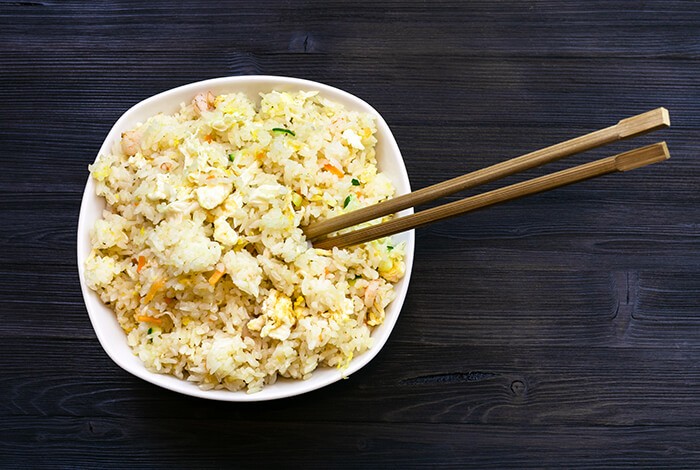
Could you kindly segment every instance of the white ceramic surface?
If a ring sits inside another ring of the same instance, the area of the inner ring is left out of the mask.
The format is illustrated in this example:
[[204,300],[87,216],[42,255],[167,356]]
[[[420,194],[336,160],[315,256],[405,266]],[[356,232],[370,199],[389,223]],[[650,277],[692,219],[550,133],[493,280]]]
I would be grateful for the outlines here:
[[[318,368],[307,381],[281,379],[257,393],[248,394],[244,391],[234,392],[223,390],[202,390],[194,384],[170,376],[150,372],[132,352],[112,310],[103,304],[96,293],[87,287],[84,278],[84,262],[90,252],[89,232],[105,205],[104,199],[96,196],[93,180],[89,176],[82,200],[77,237],[77,259],[82,292],[91,322],[101,345],[112,360],[125,370],[140,378],[167,389],[188,395],[223,401],[255,401],[270,400],[302,394],[328,385],[352,374],[364,366],[376,356],[385,344],[399,316],[407,291],[412,269],[415,239],[413,231],[394,236],[396,240],[406,242],[406,275],[396,286],[396,299],[387,307],[385,323],[373,330],[374,345],[370,350],[354,358],[343,372],[333,368]],[[245,92],[252,98],[258,97],[259,93],[275,90],[282,91],[317,90],[325,97],[343,104],[349,109],[370,113],[376,117],[378,132],[377,156],[380,168],[392,181],[399,195],[410,192],[409,180],[400,151],[388,126],[380,114],[364,101],[344,91],[316,82],[287,77],[265,76],[240,76],[219,78],[193,83],[169,90],[149,98],[137,104],[123,114],[110,131],[98,153],[108,153],[123,131],[159,112],[173,113],[178,111],[180,103],[189,101],[199,92],[210,90],[215,94],[235,92]],[[402,215],[413,212],[407,209]]]

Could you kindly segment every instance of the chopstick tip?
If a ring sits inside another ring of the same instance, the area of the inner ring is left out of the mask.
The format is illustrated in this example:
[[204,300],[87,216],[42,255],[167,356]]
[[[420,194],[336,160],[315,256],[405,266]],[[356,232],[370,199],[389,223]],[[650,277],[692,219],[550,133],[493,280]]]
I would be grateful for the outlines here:
[[656,130],[666,128],[670,126],[670,115],[667,109],[662,106],[644,113],[621,120],[616,126],[619,133],[619,138],[623,139],[632,137]]
[[627,171],[663,161],[669,159],[670,155],[668,148],[665,142],[659,142],[650,145],[619,154],[615,158],[615,165],[618,171]]

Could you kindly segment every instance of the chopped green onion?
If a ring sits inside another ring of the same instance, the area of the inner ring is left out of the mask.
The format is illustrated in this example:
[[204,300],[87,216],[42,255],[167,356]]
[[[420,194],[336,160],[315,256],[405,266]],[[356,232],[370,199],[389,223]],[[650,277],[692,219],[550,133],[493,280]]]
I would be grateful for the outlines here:
[[357,276],[356,274],[354,279],[356,280],[362,278],[362,276],[358,274]]
[[345,199],[344,201],[343,208],[346,208],[350,202],[352,196],[350,195],[348,195]]
[[355,186],[359,186],[360,184],[359,180],[355,178],[354,177],[351,181],[352,185]]
[[151,329],[150,327],[147,332],[148,335],[151,335],[153,331],[152,327]]
[[387,246],[387,249],[389,252],[393,250],[394,248],[394,246],[389,246],[391,245]]
[[228,158],[230,162],[233,162],[235,157],[234,154],[230,153],[232,154],[228,154]]
[[295,133],[292,131],[288,129],[284,128],[273,128],[272,131],[275,132],[284,133],[290,135],[295,136]]

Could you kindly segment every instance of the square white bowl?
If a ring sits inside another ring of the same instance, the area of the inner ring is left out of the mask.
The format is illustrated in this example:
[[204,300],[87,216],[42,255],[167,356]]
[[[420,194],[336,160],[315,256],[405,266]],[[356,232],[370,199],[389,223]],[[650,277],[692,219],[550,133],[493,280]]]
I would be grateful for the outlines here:
[[[147,381],[172,391],[203,398],[226,401],[264,401],[298,395],[326,386],[354,373],[374,358],[385,344],[399,316],[407,291],[412,269],[415,243],[414,230],[394,236],[397,242],[406,242],[405,258],[406,270],[404,277],[395,285],[396,297],[387,308],[385,322],[372,331],[374,343],[371,349],[353,358],[348,367],[342,371],[335,368],[319,367],[307,381],[278,378],[276,383],[265,386],[262,391],[249,394],[244,391],[202,390],[196,384],[170,376],[149,371],[128,345],[126,335],[118,323],[115,315],[85,283],[84,264],[91,250],[89,233],[95,222],[100,218],[105,205],[104,199],[96,195],[93,177],[88,177],[80,212],[77,237],[77,260],[82,293],[91,322],[100,343],[111,359],[125,370]],[[111,129],[97,155],[109,152],[125,131],[159,112],[174,113],[179,110],[180,103],[189,102],[197,93],[209,91],[215,94],[244,92],[252,99],[259,98],[260,92],[281,91],[319,91],[322,96],[342,104],[348,109],[368,113],[375,117],[377,124],[377,157],[379,168],[393,183],[398,195],[410,192],[409,180],[400,150],[386,122],[377,111],[364,101],[342,90],[316,82],[288,77],[266,76],[241,76],[217,78],[184,85],[161,93],[142,101],[125,112]],[[403,215],[413,213],[412,208],[399,213]]]

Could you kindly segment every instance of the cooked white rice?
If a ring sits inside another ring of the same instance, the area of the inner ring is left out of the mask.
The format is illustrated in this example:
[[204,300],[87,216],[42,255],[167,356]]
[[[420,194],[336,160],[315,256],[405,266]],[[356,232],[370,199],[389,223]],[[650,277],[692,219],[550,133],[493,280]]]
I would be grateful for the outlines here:
[[318,219],[325,219],[390,197],[395,192],[390,180],[377,170],[375,155],[375,122],[370,115],[351,111],[312,92],[285,93],[274,91],[262,95],[258,105],[242,94],[200,95],[174,115],[158,114],[126,133],[110,153],[100,155],[90,168],[99,195],[107,200],[107,208],[90,233],[93,249],[85,265],[86,281],[114,311],[131,347],[148,369],[197,383],[201,388],[256,391],[280,377],[307,379],[318,366],[344,367],[372,345],[371,330],[384,321],[384,310],[394,297],[393,284],[404,275],[403,246],[384,239],[345,249],[321,250],[309,246],[300,227]]

